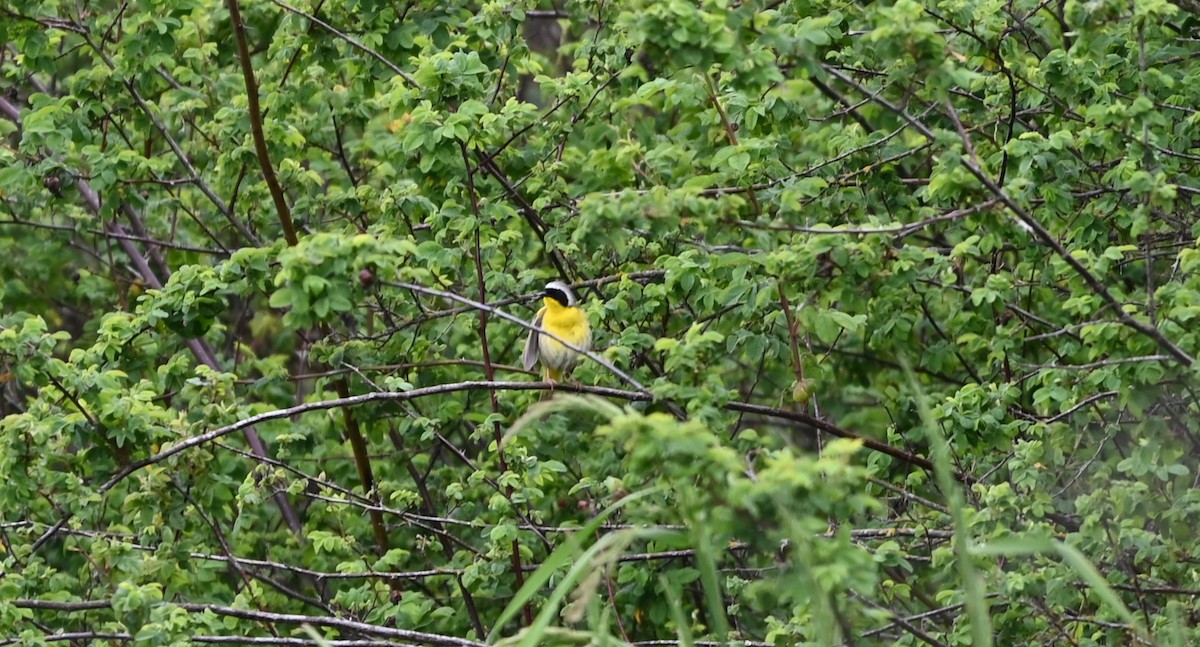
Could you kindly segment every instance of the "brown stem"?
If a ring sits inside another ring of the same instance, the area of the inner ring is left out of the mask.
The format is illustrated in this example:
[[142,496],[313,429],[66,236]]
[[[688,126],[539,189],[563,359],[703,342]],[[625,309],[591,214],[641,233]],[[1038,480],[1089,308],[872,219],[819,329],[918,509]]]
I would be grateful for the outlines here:
[[298,242],[290,211],[281,187],[274,172],[265,140],[258,96],[257,84],[254,76],[244,24],[241,17],[238,0],[226,0],[234,29],[238,52],[247,92],[248,108],[252,134],[259,163],[276,208],[285,237],[290,246],[295,246]]
[[[353,452],[355,465],[365,494],[374,500],[374,482],[367,443],[351,410],[343,407],[342,412],[347,436]],[[381,556],[389,550],[389,540],[382,512],[373,508],[369,513],[377,549]],[[341,398],[349,398],[349,389],[347,381],[343,376],[334,380],[335,390]]]
[[779,292],[781,306],[783,310],[787,324],[793,368],[797,381],[802,384],[804,379],[803,365],[801,359],[798,337],[798,325],[793,316],[788,298],[787,298],[783,281],[778,281],[777,285]]
[[[736,129],[730,120],[717,95],[715,86],[710,76],[706,72],[703,76],[706,85],[708,94],[710,100],[714,105],[719,115],[727,135],[728,140],[732,146],[737,146],[739,142],[736,132]],[[747,195],[752,205],[755,214],[758,215],[762,213],[762,209],[752,185],[747,188]]]
[[[239,57],[246,87],[251,128],[259,164],[277,210],[288,246],[297,246],[298,239],[287,202],[274,171],[266,145],[258,96],[257,84],[254,76],[247,39],[237,0],[227,0],[236,39]],[[370,493],[375,489],[366,440],[362,435],[357,422],[350,411],[342,410],[347,436],[354,454],[356,467],[365,493]],[[371,512],[371,521],[377,548],[381,554],[386,553],[389,545],[386,528],[381,513]],[[334,388],[342,399],[349,397],[349,386],[345,378],[334,379]]]
[[[474,237],[474,259],[480,303],[487,303],[486,286],[482,260],[480,226],[480,215],[474,181],[474,173],[465,144],[460,143],[461,154],[467,174],[467,186],[473,212],[477,224]],[[500,409],[496,390],[489,390],[491,408],[494,415],[492,429],[497,448],[497,457],[502,474],[509,470],[503,448],[503,434],[499,422]],[[491,360],[487,334],[488,312],[480,310],[478,319],[485,376],[488,382],[494,381],[494,367]],[[524,585],[524,576],[522,571],[519,539],[515,537],[512,541],[512,563],[517,591]],[[527,603],[522,610],[526,626],[532,625],[533,621],[532,609]],[[506,495],[511,498],[513,491],[512,486],[506,488]]]

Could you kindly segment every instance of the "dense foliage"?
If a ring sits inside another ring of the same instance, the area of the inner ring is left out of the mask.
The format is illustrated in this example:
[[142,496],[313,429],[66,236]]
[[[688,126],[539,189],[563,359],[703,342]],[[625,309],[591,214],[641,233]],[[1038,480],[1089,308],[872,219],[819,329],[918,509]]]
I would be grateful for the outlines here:
[[[661,0],[493,1],[253,0],[1,1],[0,6],[0,300],[0,644],[190,644],[195,643],[456,645],[727,641],[778,645],[1195,644],[1200,574],[1200,407],[1197,368],[1200,65],[1193,4],[1146,0],[895,0]],[[577,285],[597,340],[594,356],[556,390],[516,366],[539,288],[552,278]]]

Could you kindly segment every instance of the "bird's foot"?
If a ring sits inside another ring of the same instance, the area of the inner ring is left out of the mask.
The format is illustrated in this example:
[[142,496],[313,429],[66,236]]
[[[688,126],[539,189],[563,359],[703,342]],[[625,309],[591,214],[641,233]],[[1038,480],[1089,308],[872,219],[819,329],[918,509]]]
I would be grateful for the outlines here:
[[554,396],[553,395],[558,381],[546,375],[545,380],[548,386],[548,390],[542,391],[539,397],[539,400],[547,400]]

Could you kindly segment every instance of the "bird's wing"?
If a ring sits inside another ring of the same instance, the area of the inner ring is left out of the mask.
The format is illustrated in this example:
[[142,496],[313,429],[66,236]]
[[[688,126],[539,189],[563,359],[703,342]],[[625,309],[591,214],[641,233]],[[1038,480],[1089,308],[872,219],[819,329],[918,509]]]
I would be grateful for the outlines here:
[[[528,371],[532,369],[538,361],[539,357],[539,345],[538,340],[541,334],[536,330],[530,330],[527,339],[522,357],[524,369]],[[545,310],[544,306],[537,314],[533,320],[532,325],[537,328],[542,327]]]

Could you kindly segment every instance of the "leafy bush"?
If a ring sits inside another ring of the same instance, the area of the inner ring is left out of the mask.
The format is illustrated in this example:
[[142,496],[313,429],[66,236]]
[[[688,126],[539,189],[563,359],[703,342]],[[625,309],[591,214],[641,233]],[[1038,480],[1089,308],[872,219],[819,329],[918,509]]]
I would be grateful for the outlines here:
[[[92,4],[46,0],[1,8],[0,300],[0,643],[191,644],[601,644],[1194,644],[1196,562],[1200,265],[1195,105],[1200,104],[1193,2],[913,2],[621,0],[401,3],[155,0]],[[554,278],[575,283],[598,341],[571,384],[551,386],[515,367],[541,285]]]

